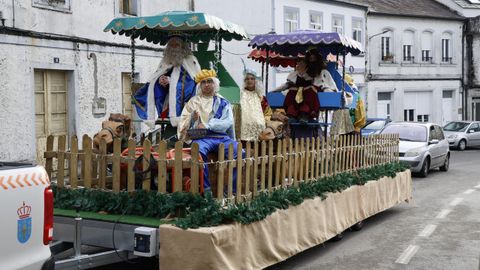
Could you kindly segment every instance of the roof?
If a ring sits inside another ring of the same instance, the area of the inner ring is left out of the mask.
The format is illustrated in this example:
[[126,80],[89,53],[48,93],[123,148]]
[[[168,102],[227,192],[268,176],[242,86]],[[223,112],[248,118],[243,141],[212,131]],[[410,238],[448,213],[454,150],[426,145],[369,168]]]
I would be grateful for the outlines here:
[[449,20],[464,20],[465,18],[446,6],[433,0],[400,0],[402,1],[394,0],[336,0],[361,5],[367,5],[369,8],[369,13],[387,15],[414,17],[435,18]]
[[452,0],[456,3],[463,8],[476,8],[480,9],[480,3],[472,3],[471,1],[467,0]]

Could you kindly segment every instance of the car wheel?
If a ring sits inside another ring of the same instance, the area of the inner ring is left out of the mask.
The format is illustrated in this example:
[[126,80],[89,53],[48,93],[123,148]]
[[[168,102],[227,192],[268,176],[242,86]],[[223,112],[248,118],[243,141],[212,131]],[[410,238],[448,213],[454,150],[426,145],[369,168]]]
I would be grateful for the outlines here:
[[338,234],[332,238],[331,237],[331,241],[336,242],[342,240],[344,237],[344,232],[342,232]]
[[429,171],[430,167],[430,159],[431,158],[427,157],[424,162],[421,169],[420,174],[420,176],[424,178],[428,176]]
[[448,171],[449,167],[449,164],[450,154],[447,154],[445,161],[443,165],[443,166],[440,167],[440,170],[445,172]]
[[461,139],[458,145],[458,150],[463,151],[466,149],[467,143],[466,145],[466,140],[462,139],[462,141]]
[[360,221],[358,222],[349,228],[354,231],[359,231],[363,228],[364,224],[364,222],[362,221]]

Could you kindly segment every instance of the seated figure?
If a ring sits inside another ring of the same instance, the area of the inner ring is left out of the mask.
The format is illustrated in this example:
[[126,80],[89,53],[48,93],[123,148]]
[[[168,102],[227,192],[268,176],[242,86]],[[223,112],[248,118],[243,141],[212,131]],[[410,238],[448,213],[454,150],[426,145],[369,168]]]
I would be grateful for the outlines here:
[[[224,155],[227,156],[229,145],[233,143],[234,149],[234,158],[237,158],[237,143],[235,140],[232,108],[230,103],[218,93],[220,84],[219,80],[216,77],[216,72],[213,70],[202,70],[194,77],[197,84],[197,94],[188,101],[183,109],[177,131],[179,140],[188,141],[192,139],[188,135],[187,130],[192,129],[199,129],[206,130],[205,136],[198,138],[194,138],[193,142],[198,143],[200,153],[204,162],[208,161],[207,154],[217,152],[218,148],[222,142],[225,146],[225,151]],[[204,188],[206,191],[211,190],[209,178],[208,166],[204,166]],[[237,171],[234,168],[233,177],[233,190],[235,193]]]

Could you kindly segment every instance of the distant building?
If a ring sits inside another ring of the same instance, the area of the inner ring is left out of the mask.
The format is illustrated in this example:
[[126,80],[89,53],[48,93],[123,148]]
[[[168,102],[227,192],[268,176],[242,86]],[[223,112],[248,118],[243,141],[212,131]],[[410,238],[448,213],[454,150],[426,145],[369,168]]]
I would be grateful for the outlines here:
[[376,0],[354,0],[350,2],[369,6],[367,21],[368,36],[367,41],[367,105],[369,117],[389,117],[394,120],[401,121],[408,121],[431,122],[442,124],[452,120],[461,119],[462,99],[462,31],[464,18],[444,5],[432,0],[406,0],[398,1]]

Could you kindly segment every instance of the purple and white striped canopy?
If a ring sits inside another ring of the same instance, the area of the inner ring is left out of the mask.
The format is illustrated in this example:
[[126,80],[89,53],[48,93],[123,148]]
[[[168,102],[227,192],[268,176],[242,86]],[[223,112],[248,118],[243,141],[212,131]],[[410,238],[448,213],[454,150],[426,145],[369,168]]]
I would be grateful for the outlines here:
[[304,54],[309,49],[313,47],[317,48],[325,56],[331,53],[335,55],[344,53],[347,54],[357,55],[363,52],[362,45],[357,41],[335,32],[326,33],[315,30],[301,30],[284,34],[264,34],[255,36],[248,45],[254,48],[261,49],[267,49],[286,56],[297,56],[299,53]]

